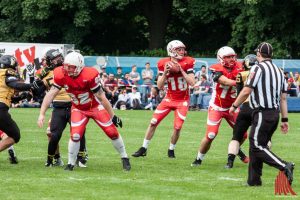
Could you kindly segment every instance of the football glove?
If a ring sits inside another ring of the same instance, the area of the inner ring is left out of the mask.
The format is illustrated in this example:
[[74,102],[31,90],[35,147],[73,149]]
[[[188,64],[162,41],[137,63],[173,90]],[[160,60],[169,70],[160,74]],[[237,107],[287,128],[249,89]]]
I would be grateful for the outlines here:
[[37,89],[41,88],[44,84],[42,80],[38,79],[34,81],[33,82],[31,85],[32,89]]
[[122,127],[122,121],[119,117],[118,118],[115,114],[112,119],[113,124],[117,127],[123,128]]

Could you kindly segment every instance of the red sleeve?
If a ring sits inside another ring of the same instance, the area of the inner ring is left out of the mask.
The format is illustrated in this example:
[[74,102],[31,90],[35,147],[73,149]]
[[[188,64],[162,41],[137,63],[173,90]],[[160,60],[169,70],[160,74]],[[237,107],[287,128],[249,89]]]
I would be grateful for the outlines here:
[[62,69],[62,67],[57,67],[59,68],[55,68],[53,72],[53,77],[54,75],[53,79],[54,83],[53,82],[54,86],[56,86],[58,88],[62,88],[64,85],[64,75]]
[[219,64],[214,64],[210,66],[210,70],[213,72],[223,72],[223,66],[222,65],[218,63]]
[[195,59],[191,57],[187,57],[187,63],[188,63],[186,71],[189,72],[193,72],[194,67],[195,63]]
[[159,60],[157,64],[158,72],[159,73],[163,73],[164,71],[164,67],[166,62],[171,60],[169,59],[171,58],[163,58]]
[[93,68],[87,68],[91,70],[89,71],[88,71],[89,81],[89,86],[91,91],[95,93],[96,92],[100,89],[101,85],[100,76],[97,70]]

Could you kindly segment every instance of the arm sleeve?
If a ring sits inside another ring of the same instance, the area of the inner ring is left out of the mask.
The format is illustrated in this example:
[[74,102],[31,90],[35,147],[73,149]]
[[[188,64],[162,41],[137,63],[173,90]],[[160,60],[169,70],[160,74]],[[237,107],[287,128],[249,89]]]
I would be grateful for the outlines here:
[[6,80],[5,78],[6,85],[17,90],[22,91],[26,91],[31,89],[31,84],[28,84],[20,81],[17,77],[11,76],[6,76]]
[[96,93],[100,90],[102,90],[103,93],[102,86],[100,79],[101,81],[101,79],[99,75],[100,74],[96,74],[92,77],[94,78],[91,78],[90,83],[90,90],[94,93]]
[[219,78],[223,75],[223,72],[219,71],[215,71],[217,72],[213,72],[212,75],[212,80],[215,82],[217,82]]

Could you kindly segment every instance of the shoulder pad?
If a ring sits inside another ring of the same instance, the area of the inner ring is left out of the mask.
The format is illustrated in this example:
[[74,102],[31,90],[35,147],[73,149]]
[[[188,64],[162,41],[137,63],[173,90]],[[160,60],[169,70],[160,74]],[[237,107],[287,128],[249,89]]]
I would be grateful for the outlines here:
[[214,64],[210,66],[210,70],[215,72],[220,71],[218,72],[223,72],[223,66],[220,64]]

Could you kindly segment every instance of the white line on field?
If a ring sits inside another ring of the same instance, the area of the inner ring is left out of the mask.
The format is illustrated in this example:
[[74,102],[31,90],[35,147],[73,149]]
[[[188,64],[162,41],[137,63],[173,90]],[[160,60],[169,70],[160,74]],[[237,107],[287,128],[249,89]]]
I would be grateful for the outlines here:
[[238,178],[224,177],[220,177],[217,179],[223,180],[236,181],[243,181],[243,179],[242,178]]

